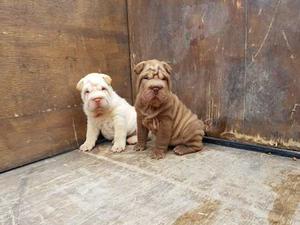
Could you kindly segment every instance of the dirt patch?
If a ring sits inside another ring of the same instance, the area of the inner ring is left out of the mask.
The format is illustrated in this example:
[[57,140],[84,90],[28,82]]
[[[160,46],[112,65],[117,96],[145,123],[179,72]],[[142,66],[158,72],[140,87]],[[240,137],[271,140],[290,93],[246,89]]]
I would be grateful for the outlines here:
[[220,204],[220,202],[215,200],[207,200],[197,208],[192,210],[185,213],[179,217],[177,219],[173,224],[174,225],[212,225],[214,220],[216,216],[216,212],[218,211]]
[[298,205],[300,201],[300,174],[289,174],[286,179],[285,179],[278,185],[274,187],[273,188],[274,192],[276,192],[277,196],[275,200],[273,205],[273,209],[269,212],[268,218],[269,222],[270,225],[290,225],[292,224],[292,220]]

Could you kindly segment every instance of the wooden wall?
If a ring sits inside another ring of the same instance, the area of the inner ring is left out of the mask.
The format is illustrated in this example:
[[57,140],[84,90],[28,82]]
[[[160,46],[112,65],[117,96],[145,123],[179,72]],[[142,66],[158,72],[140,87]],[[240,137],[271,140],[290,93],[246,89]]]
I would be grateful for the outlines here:
[[[222,138],[299,150],[300,146],[300,18],[299,10],[300,1],[296,0],[204,0],[128,0],[128,6],[131,66],[142,60],[156,58],[168,61],[173,65],[173,84],[175,93],[202,118],[211,118],[214,123],[209,135]],[[132,73],[133,83],[136,76]]]
[[77,148],[83,141],[85,136],[85,118],[82,112],[80,95],[75,88],[77,81],[84,75],[91,72],[100,71],[112,75],[114,89],[131,102],[131,91],[127,23],[126,0],[55,0],[51,1],[43,0],[36,1],[32,0],[23,1],[17,0],[1,0],[0,8],[0,99],[0,171],[6,170],[18,166],[71,149]]

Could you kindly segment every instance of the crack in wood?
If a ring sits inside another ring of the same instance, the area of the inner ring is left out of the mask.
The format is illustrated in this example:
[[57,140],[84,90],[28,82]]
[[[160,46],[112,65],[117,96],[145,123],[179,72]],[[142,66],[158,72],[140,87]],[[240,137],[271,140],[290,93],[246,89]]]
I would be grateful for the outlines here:
[[278,11],[279,6],[281,2],[281,0],[278,0],[276,6],[276,7],[274,11],[273,16],[269,25],[266,33],[263,40],[260,45],[260,46],[254,55],[252,55],[252,61],[250,65],[248,66],[251,66],[255,60],[257,56],[258,56],[265,44],[267,39],[268,39],[270,32],[273,26],[274,21]]

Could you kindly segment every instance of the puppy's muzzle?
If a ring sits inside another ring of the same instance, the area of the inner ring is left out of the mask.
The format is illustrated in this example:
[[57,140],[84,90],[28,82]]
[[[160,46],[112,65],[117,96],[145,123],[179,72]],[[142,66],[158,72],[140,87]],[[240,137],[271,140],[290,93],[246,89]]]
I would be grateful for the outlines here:
[[153,92],[156,96],[159,92],[163,87],[164,86],[156,85],[155,86],[151,86],[149,87]]

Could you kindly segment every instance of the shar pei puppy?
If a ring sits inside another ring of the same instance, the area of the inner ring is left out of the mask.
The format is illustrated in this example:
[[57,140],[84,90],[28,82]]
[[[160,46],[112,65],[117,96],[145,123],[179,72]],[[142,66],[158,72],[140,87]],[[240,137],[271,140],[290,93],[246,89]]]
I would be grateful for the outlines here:
[[99,134],[101,133],[106,139],[114,141],[111,150],[114,152],[120,152],[124,150],[126,145],[126,137],[129,144],[136,144],[136,112],[133,106],[132,106],[124,99],[119,96],[113,89],[111,85],[111,77],[105,74],[95,73],[91,73],[82,78],[77,84],[77,89],[81,92],[81,96],[83,103],[83,109],[87,117],[87,126],[86,141],[80,146],[80,150],[85,151],[89,151],[94,147]]
[[202,141],[204,134],[205,124],[181,102],[175,94],[171,90],[171,79],[170,81],[171,67],[166,62],[153,59],[154,60],[143,61],[139,63],[134,67],[134,71],[137,75],[137,94],[135,106],[137,113],[137,132],[138,142],[135,147],[135,150],[138,151],[146,149],[147,136],[149,131],[155,136],[155,145],[151,153],[151,157],[155,159],[163,159],[169,146],[174,147],[173,150],[175,154],[182,155],[197,152],[203,149],[203,145]]

